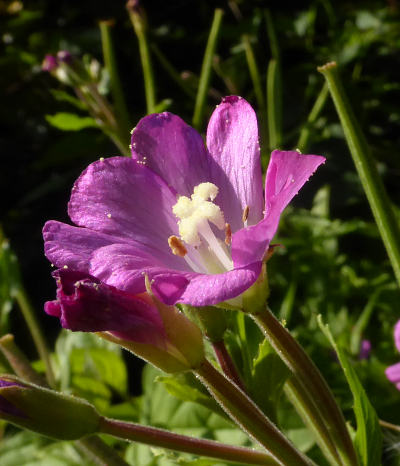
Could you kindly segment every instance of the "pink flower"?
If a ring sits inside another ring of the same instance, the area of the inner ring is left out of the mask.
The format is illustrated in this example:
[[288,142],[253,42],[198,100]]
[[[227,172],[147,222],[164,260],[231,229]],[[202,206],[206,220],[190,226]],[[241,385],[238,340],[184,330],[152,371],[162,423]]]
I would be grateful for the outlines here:
[[[390,382],[394,383],[397,389],[400,390],[400,363],[398,363],[388,367],[385,372],[386,376]],[[395,345],[398,351],[400,352],[400,319],[396,324],[394,328],[394,339]]]
[[[144,272],[150,277],[154,293],[166,304],[185,303],[196,306],[213,305],[238,297],[255,282],[260,273],[264,257],[277,228],[282,211],[325,158],[314,155],[302,155],[294,151],[273,151],[267,171],[264,202],[256,115],[251,106],[241,97],[225,97],[213,114],[207,128],[207,149],[200,135],[177,116],[167,113],[149,115],[141,120],[132,134],[132,159],[116,157],[94,162],[82,174],[74,185],[68,209],[70,217],[77,227],[50,220],[44,227],[45,254],[53,264],[89,274],[107,284],[130,293],[145,292]],[[234,303],[240,308],[240,297]]]

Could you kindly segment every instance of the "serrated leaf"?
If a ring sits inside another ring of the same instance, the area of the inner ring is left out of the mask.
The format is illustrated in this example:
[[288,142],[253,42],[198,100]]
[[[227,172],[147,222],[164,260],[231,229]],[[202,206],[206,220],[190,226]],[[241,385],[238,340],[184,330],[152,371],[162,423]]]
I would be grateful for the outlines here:
[[253,363],[253,375],[251,381],[250,391],[254,400],[258,405],[270,419],[276,422],[277,416],[277,409],[284,384],[290,374],[290,371],[271,347],[266,339],[260,344],[258,354]]
[[357,426],[355,438],[355,444],[362,466],[375,466],[381,464],[382,439],[382,435],[377,414],[360,382],[356,372],[350,363],[345,353],[341,347],[337,345],[330,331],[329,326],[324,324],[320,315],[318,315],[318,322],[321,329],[330,342],[337,355],[353,395],[354,403],[353,409],[356,418]]
[[46,115],[45,117],[49,124],[58,129],[65,131],[78,131],[85,128],[92,127],[98,127],[96,120],[91,117],[87,117],[80,116],[76,114],[64,112],[60,112],[53,115]]

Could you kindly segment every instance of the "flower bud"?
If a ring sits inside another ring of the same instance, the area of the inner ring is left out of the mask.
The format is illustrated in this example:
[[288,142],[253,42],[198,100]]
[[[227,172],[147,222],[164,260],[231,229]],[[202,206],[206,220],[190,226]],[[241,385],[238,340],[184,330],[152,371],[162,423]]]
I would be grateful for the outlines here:
[[19,426],[50,437],[63,440],[75,440],[87,435],[96,433],[99,425],[100,416],[94,407],[85,400],[31,384],[21,380],[16,377],[7,375],[0,377],[0,418]]
[[200,329],[175,307],[162,304],[152,293],[147,279],[148,293],[132,294],[108,285],[85,273],[61,269],[52,273],[57,283],[57,300],[45,303],[45,310],[48,314],[59,317],[63,327],[75,331],[97,332],[103,338],[118,344],[166,372],[178,372],[197,368],[204,361],[204,353],[202,335]]
[[58,67],[58,62],[56,57],[50,54],[47,54],[44,59],[42,63],[42,70],[45,71],[50,72],[54,70]]

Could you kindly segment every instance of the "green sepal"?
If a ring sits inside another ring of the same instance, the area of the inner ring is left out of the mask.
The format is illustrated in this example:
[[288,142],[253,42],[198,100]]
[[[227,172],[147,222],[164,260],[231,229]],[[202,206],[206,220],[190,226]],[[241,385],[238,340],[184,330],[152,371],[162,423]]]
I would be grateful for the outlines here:
[[25,428],[52,438],[63,440],[76,440],[88,435],[97,433],[100,419],[100,414],[96,411],[95,407],[83,399],[28,383],[14,376],[1,376],[2,380],[15,383],[15,385],[0,387],[0,396],[16,408],[16,412],[12,414],[4,410],[0,410],[0,417],[20,427]]

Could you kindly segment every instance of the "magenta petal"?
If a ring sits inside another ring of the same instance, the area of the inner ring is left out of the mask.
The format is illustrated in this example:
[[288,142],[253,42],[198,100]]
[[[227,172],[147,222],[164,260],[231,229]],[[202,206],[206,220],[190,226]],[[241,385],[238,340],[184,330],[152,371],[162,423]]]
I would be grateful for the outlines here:
[[240,268],[221,274],[213,275],[191,274],[190,281],[178,301],[196,306],[214,305],[238,296],[251,286],[257,279],[261,271],[262,262],[258,262],[250,265],[245,268]]
[[280,216],[284,209],[318,167],[325,161],[324,157],[313,155],[302,155],[295,151],[276,151],[272,152],[266,176],[265,201],[265,218],[256,225],[241,230],[235,233],[232,238],[232,256],[235,267],[244,266],[255,261],[262,260],[271,240],[275,234],[278,227]]
[[[59,270],[52,273],[57,282],[57,300],[59,308],[59,317],[63,327],[75,331],[93,332],[107,331],[117,334],[120,338],[142,343],[163,344],[166,337],[162,320],[156,308],[147,295],[133,295],[104,284],[89,275],[77,272],[64,270]],[[51,315],[55,309],[55,302],[46,303],[45,310]]]
[[133,158],[145,164],[164,179],[180,195],[190,196],[193,192],[193,188],[200,183],[210,181],[210,176],[207,152],[202,139],[198,132],[185,123],[181,118],[167,112],[159,114],[154,114],[147,116],[140,121],[133,132],[131,142]]
[[223,99],[222,103],[218,106],[212,115],[207,130],[207,146],[214,163],[212,167],[212,182],[218,186],[220,190],[216,200],[223,210],[226,221],[230,223],[233,232],[237,231],[243,227],[242,215],[245,208],[249,206],[248,224],[253,225],[262,219],[263,203],[263,192],[257,119],[254,111],[247,101],[239,97],[231,96]]
[[395,324],[394,331],[394,341],[397,349],[400,353],[400,320]]
[[176,219],[172,212],[172,207],[176,202],[175,195],[161,178],[151,170],[131,159],[122,157],[115,157],[93,163],[83,172],[74,185],[69,204],[69,214],[73,222],[80,226],[106,234],[121,238],[121,242],[138,241],[144,244],[148,244],[165,252],[169,251],[168,236],[179,234]]
[[132,293],[140,293],[145,291],[144,274],[148,275],[151,280],[156,275],[167,275],[171,276],[175,274],[179,275],[190,270],[185,261],[181,258],[169,252],[170,257],[156,252],[145,245],[137,244],[114,244],[97,250],[93,255],[90,264],[89,272],[103,282],[116,287],[122,290]]
[[397,364],[390,366],[385,370],[385,373],[388,380],[394,383],[400,383],[400,363],[397,363]]
[[89,263],[92,255],[95,250],[104,246],[115,243],[118,239],[114,237],[83,228],[75,227],[56,221],[47,221],[43,229],[43,234],[45,245],[45,255],[55,266],[61,268],[65,266],[74,270],[89,271]]

